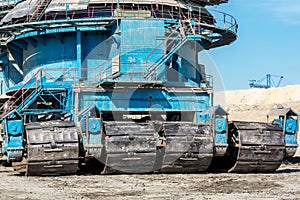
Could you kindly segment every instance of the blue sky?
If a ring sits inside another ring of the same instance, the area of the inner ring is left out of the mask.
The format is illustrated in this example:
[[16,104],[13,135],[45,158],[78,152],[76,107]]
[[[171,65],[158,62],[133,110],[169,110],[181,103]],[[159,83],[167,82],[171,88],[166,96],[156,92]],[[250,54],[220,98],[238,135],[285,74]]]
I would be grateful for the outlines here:
[[280,75],[285,76],[280,86],[300,84],[300,0],[229,0],[229,4],[225,4],[212,8],[218,10],[227,12],[235,17],[239,24],[238,35],[238,39],[231,45],[214,49],[208,51],[208,53],[218,69],[223,81],[225,90],[245,89],[249,88],[248,84],[250,80],[263,78],[267,74]]

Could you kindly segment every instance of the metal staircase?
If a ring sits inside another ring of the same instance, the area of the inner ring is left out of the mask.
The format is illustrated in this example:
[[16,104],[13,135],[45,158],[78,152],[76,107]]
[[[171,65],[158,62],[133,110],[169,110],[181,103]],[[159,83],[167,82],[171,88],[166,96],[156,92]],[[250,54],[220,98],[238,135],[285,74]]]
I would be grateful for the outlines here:
[[[180,22],[175,23],[171,23],[165,22],[168,24],[167,28],[170,32],[166,33],[166,35],[158,38],[158,39],[163,41],[156,46],[151,52],[149,52],[145,58],[146,64],[144,71],[128,72],[129,73],[133,74],[134,73],[140,75],[146,81],[157,81],[154,76],[160,67],[170,60],[170,59],[186,42],[190,37],[190,36],[194,37],[196,34],[190,23],[184,25]],[[107,68],[103,69],[103,72],[106,72],[106,76],[100,76],[100,85],[105,85],[105,84],[109,85],[114,82],[115,79],[127,73],[127,72],[120,72],[114,74],[110,71],[112,71],[112,65],[109,65]],[[161,52],[164,51],[164,54]]]
[[[0,119],[4,118],[8,116],[15,111],[19,111],[25,105],[27,105],[29,99],[37,95],[34,94],[41,90],[41,85],[39,82],[39,73],[41,73],[40,69],[39,71],[32,76],[29,80],[24,83],[20,89],[15,92],[0,108],[0,112],[2,112],[0,116]],[[22,103],[18,106],[17,106],[20,101]],[[25,99],[25,96],[28,96],[28,99]],[[34,91],[31,90],[34,89]]]
[[[57,99],[55,91],[51,91],[44,87],[44,81],[46,80],[44,74],[45,74],[42,69],[38,70],[29,80],[24,83],[20,89],[15,92],[0,108],[1,113],[0,120],[2,120],[16,113],[20,114],[25,112],[29,113],[33,110],[40,112],[47,113],[47,109],[42,110],[30,109],[30,106],[38,99],[46,105],[51,108],[51,112],[60,112],[66,110],[64,103]],[[50,96],[57,101],[58,101],[60,105],[60,109],[55,110],[51,106],[50,101],[45,99]],[[57,91],[61,93],[63,91]]]
[[40,20],[44,14],[45,12],[45,11],[51,2],[53,0],[40,0],[36,9],[33,13],[30,19],[29,18],[29,22],[40,21]]
[[153,75],[157,70],[160,67],[168,61],[185,43],[187,41],[187,37],[186,33],[184,29],[185,28],[180,25],[177,27],[176,27],[168,37],[145,58],[148,59],[149,59],[150,56],[154,54],[157,49],[164,44],[166,44],[166,49],[167,53],[163,56],[154,62],[149,66],[147,74],[144,75],[144,78],[150,80],[148,79],[152,80],[153,79]]

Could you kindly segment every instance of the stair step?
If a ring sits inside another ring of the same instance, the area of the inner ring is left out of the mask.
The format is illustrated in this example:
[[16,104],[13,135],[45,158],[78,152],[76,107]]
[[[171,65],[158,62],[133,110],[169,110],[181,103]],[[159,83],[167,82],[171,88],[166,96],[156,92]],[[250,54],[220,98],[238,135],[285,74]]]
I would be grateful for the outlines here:
[[151,76],[159,66],[161,66],[164,62],[165,61],[168,59],[169,59],[170,55],[174,53],[185,43],[186,39],[187,38],[180,38],[180,41],[173,46],[171,50],[170,50],[168,54],[165,55],[155,63],[149,67],[150,70],[149,71],[144,77],[144,78],[148,78],[151,77]]
[[40,16],[41,18],[43,14],[46,9],[51,2],[51,0],[43,0],[45,1],[41,1],[39,5],[38,5],[36,9],[32,15],[29,21],[36,21],[40,19]]

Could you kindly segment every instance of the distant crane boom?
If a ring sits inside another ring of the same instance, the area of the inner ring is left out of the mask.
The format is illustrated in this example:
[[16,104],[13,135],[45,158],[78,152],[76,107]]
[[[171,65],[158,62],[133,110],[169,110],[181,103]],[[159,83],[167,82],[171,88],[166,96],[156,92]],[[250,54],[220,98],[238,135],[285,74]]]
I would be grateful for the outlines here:
[[267,74],[266,76],[259,80],[249,80],[249,84],[250,88],[264,88],[279,87],[281,83],[283,78],[284,78],[283,76]]

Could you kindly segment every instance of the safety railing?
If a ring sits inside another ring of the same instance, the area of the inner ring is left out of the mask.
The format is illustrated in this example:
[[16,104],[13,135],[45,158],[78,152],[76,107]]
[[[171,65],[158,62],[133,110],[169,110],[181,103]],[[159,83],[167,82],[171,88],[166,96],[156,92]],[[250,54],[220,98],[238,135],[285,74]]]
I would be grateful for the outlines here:
[[42,75],[42,70],[38,70],[33,76],[24,83],[23,84],[18,90],[14,92],[8,100],[0,107],[0,111],[4,112],[5,113],[12,111],[18,105],[20,101],[23,106],[25,101],[26,96],[33,93],[34,92],[38,92],[38,91],[42,85],[42,78],[41,73]]
[[[8,101],[20,102],[18,101],[23,100],[28,91],[35,89],[37,92],[39,88],[44,86],[49,83],[51,85],[48,87],[58,87],[60,86],[65,89],[66,85],[94,87],[105,81],[111,81],[115,80],[122,81],[130,81],[134,80],[141,81],[156,81],[161,80],[162,77],[157,77],[161,72],[163,77],[167,75],[164,67],[161,71],[156,69],[153,75],[154,79],[144,79],[149,73],[148,68],[150,64],[145,62],[143,63],[118,63],[118,67],[122,67],[122,70],[114,71],[113,68],[114,63],[109,62],[105,62],[96,67],[90,68],[41,68],[30,78],[21,86],[19,90],[14,93]],[[211,76],[207,76],[207,80],[211,83],[210,77]],[[120,77],[120,79],[116,78]]]
[[[69,69],[45,69],[41,68],[35,72],[33,76],[29,78],[26,82],[22,84],[18,90],[14,92],[11,96],[0,108],[1,114],[0,119],[6,117],[13,111],[18,111],[22,109],[26,108],[31,105],[31,104],[45,89],[50,95],[54,96],[52,92],[49,91],[46,84],[50,83],[52,90],[56,88],[66,88],[66,81],[72,80],[73,83],[81,82],[78,79],[79,75],[71,73],[77,73],[78,69],[73,68]],[[40,96],[41,100],[46,101]],[[95,75],[95,81],[97,76]],[[62,104],[60,100],[58,101]]]
[[[67,19],[70,20],[74,19],[93,18],[113,18],[111,19],[120,18],[149,18],[166,19],[191,20],[197,24],[204,26],[213,26],[218,28],[225,29],[229,30],[235,33],[237,32],[237,24],[236,19],[232,16],[226,13],[211,9],[208,9],[201,7],[185,5],[180,4],[172,6],[163,6],[161,1],[161,5],[155,5],[135,4],[133,7],[133,4],[120,4],[118,8],[116,4],[108,4],[105,6],[97,6],[89,5],[86,10],[69,10],[57,12],[52,11],[45,14],[41,20],[63,20]],[[20,23],[28,22],[31,16],[26,16],[28,17],[18,19],[12,18],[13,21],[7,23],[6,25]]]
[[[141,6],[131,7],[133,6],[120,6],[118,13],[116,7],[110,6],[105,7],[89,6],[88,11],[77,11],[57,12],[48,13],[45,17],[45,19],[50,20],[64,19],[66,18],[71,19],[86,18],[109,17],[121,17],[128,18],[133,17],[137,18],[142,17],[160,18],[171,19],[188,20],[192,19],[197,23],[201,23],[205,25],[217,26],[217,27],[230,30],[236,33],[237,31],[237,24],[236,19],[232,16],[226,13],[219,11],[211,9],[206,9],[202,7],[198,7],[194,6],[189,8],[174,9],[177,7],[169,7],[169,9],[164,9],[163,7],[160,9],[156,8],[151,5],[151,7]],[[132,11],[132,16],[127,15],[121,11]],[[149,17],[145,14],[149,12]]]
[[1,117],[7,113],[17,108],[18,107],[26,105],[30,99],[30,98],[34,98],[34,95],[39,93],[42,88],[43,88],[45,84],[49,83],[55,86],[54,88],[60,86],[65,88],[66,82],[70,82],[70,84],[79,84],[82,82],[87,82],[87,80],[81,80],[80,77],[82,77],[79,72],[83,73],[84,72],[88,72],[91,74],[93,74],[92,77],[86,78],[90,81],[99,82],[99,74],[101,68],[100,67],[96,68],[90,69],[66,68],[49,68],[45,69],[41,68],[30,77],[27,81],[22,84],[18,90],[13,93],[10,97],[0,108],[2,112]]
[[66,84],[67,83],[75,85],[83,84],[88,85],[96,85],[101,80],[103,76],[103,71],[102,69],[100,66],[93,68],[49,68],[43,69],[44,76],[46,77],[44,83],[53,83],[57,85],[65,86]]
[[27,20],[31,22],[32,21],[39,21],[41,19],[45,12],[47,8],[50,4],[52,0],[42,0],[38,1],[38,2],[37,6],[35,10],[31,16],[31,17]]
[[[30,78],[16,91],[10,97],[0,108],[2,112],[0,118],[4,116],[12,110],[26,106],[43,88],[47,88],[46,84],[50,84],[49,87],[52,88],[57,88],[60,86],[65,89],[67,84],[75,86],[88,86],[91,84],[93,87],[106,81],[111,81],[115,78],[115,74],[112,73],[112,69],[111,65],[106,65],[107,67],[103,64],[93,68],[84,69],[74,68],[49,68],[45,69],[41,68]],[[120,72],[120,76],[121,75],[126,77],[120,80],[129,82],[134,81],[148,81],[144,79],[147,72],[143,70],[149,65],[145,64],[129,65],[127,62],[128,69],[124,72]],[[207,76],[206,88],[213,88],[212,78],[211,76]],[[161,78],[157,79],[157,75],[160,73],[156,69],[156,79],[151,81],[161,80]],[[126,62],[121,64],[126,65]],[[164,70],[160,71],[163,72]]]
[[[183,43],[186,37],[186,36],[182,29],[181,23],[179,23],[179,24],[175,26],[174,30],[165,37],[167,38],[163,38],[163,41],[157,46],[147,55],[145,59],[147,64],[148,64],[147,69],[147,73],[142,77],[147,78],[153,75],[157,69],[161,64],[168,59],[170,55],[172,55],[177,48],[178,47]],[[161,49],[162,48],[163,48],[163,52],[166,52],[166,54],[158,53]]]
[[159,67],[165,64],[171,57],[186,41],[186,37],[184,34],[182,37],[178,37],[173,39],[172,42],[169,43],[168,46],[171,46],[171,49],[169,49],[168,53],[167,53],[164,55],[158,60],[157,60],[151,64],[151,62],[148,68],[147,73],[147,74],[143,77],[147,79],[151,78],[151,80],[156,79],[157,79],[157,76],[153,76],[153,75],[157,75],[156,71],[157,71]]

